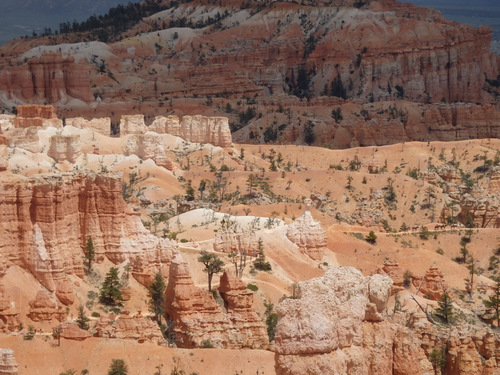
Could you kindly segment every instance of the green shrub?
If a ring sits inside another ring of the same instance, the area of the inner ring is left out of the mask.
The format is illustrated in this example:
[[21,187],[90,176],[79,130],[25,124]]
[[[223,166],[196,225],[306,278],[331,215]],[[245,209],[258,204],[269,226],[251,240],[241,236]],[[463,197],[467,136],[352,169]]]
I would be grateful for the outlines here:
[[249,283],[248,285],[247,283],[247,289],[248,289],[254,292],[258,291],[258,289],[259,289],[257,285]]
[[203,340],[200,344],[200,347],[203,348],[214,348],[214,347],[210,340],[209,339],[205,339],[207,340]]

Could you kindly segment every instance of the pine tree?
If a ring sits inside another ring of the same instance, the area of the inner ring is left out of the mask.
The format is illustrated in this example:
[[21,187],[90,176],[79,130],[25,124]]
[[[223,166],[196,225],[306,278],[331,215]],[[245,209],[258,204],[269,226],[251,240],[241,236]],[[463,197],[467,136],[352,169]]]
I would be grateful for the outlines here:
[[224,263],[216,254],[209,253],[205,251],[201,251],[201,255],[197,260],[205,265],[204,271],[208,274],[208,290],[211,291],[211,286],[213,275],[217,273],[222,272]]
[[259,238],[258,243],[258,256],[254,262],[253,264],[254,264],[255,269],[257,269],[263,271],[271,271],[272,267],[270,263],[266,261],[263,244],[262,238]]
[[476,275],[478,276],[482,274],[484,270],[477,264],[479,262],[471,255],[467,261],[466,266],[469,271],[469,276],[465,279],[466,285],[466,289],[471,297],[472,297],[474,288],[474,276]]
[[164,307],[165,299],[165,295],[166,285],[162,274],[158,271],[155,275],[154,279],[148,289],[149,299],[149,308],[150,312],[154,314],[154,317],[158,324],[161,324],[161,318],[165,313],[165,305]]
[[121,290],[122,285],[121,285],[118,273],[118,269],[115,267],[111,267],[105,278],[100,291],[100,302],[106,305],[115,306],[121,306],[123,300]]
[[454,322],[454,318],[453,303],[450,296],[447,291],[445,291],[442,296],[440,301],[438,301],[438,307],[435,311],[435,315],[439,316],[440,317],[444,320],[446,324],[451,324]]
[[84,258],[87,261],[88,271],[90,274],[92,263],[94,262],[95,258],[95,251],[92,238],[93,237],[89,236],[87,242],[85,249]]
[[76,321],[77,324],[80,329],[87,330],[90,328],[88,323],[90,320],[86,315],[84,309],[84,308],[81,304],[78,309],[78,317]]

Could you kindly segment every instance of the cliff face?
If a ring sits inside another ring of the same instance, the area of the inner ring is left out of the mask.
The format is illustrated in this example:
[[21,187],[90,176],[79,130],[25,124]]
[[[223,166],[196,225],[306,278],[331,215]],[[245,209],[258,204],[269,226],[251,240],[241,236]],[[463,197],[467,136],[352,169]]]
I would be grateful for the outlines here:
[[3,240],[0,246],[0,252],[5,260],[1,266],[1,275],[11,265],[18,265],[28,270],[50,291],[55,291],[61,302],[72,303],[72,287],[65,274],[73,274],[83,277],[83,250],[89,236],[92,236],[98,263],[107,258],[116,264],[128,260],[132,262],[132,275],[134,271],[134,265],[140,260],[141,272],[152,275],[162,265],[168,265],[177,248],[175,243],[155,237],[144,228],[138,216],[127,212],[121,193],[121,179],[116,176],[108,176],[63,174],[31,178],[15,179],[11,177],[0,177],[4,192],[0,198],[0,221],[5,224],[0,229],[0,234]]
[[0,76],[0,90],[4,92],[10,100],[15,99],[23,101],[37,103],[45,101],[52,103],[60,102],[65,103],[70,99],[75,98],[87,102],[94,100],[90,90],[89,71],[84,67],[75,63],[74,58],[71,57],[65,58],[59,53],[48,53],[36,58],[32,58],[24,65],[2,69]]

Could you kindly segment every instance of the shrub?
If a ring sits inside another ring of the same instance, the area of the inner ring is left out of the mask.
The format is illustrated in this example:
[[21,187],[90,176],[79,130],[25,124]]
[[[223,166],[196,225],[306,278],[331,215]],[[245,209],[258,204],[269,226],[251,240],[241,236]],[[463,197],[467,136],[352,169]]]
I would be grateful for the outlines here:
[[124,360],[120,359],[113,359],[110,367],[108,373],[108,375],[127,375],[128,373],[128,368]]
[[365,238],[366,241],[371,244],[375,244],[376,242],[377,237],[374,232],[375,231],[370,231],[368,235]]
[[258,291],[258,289],[259,289],[257,285],[249,283],[248,285],[247,283],[247,289],[248,289],[254,292]]
[[200,344],[200,347],[203,348],[214,348],[214,347],[210,340],[209,339],[205,339],[207,340],[203,340]]

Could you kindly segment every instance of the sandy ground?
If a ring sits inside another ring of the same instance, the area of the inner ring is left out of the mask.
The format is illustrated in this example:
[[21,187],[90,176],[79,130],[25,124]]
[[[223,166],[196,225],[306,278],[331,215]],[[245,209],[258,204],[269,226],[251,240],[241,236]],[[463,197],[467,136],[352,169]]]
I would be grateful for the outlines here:
[[182,349],[168,348],[149,343],[138,344],[134,341],[110,339],[91,338],[81,342],[62,339],[60,344],[49,336],[36,334],[32,341],[24,341],[22,337],[6,336],[0,336],[0,347],[13,349],[19,366],[19,375],[56,375],[73,368],[78,375],[82,370],[87,369],[90,374],[106,374],[113,359],[122,359],[126,362],[130,375],[156,374],[157,366],[161,366],[161,374],[170,374],[176,365],[178,370],[184,370],[186,375],[217,375],[221,374],[264,375],[274,375],[274,352],[259,350]]

